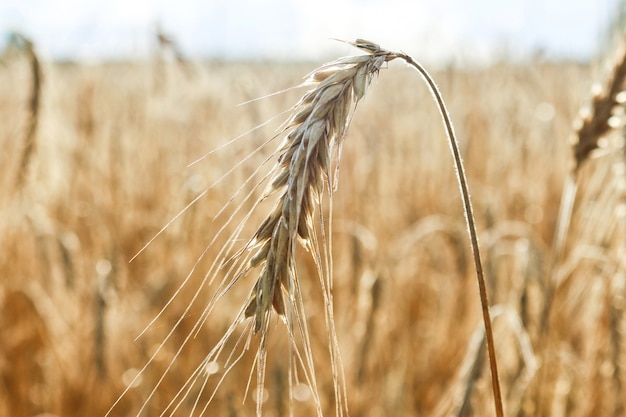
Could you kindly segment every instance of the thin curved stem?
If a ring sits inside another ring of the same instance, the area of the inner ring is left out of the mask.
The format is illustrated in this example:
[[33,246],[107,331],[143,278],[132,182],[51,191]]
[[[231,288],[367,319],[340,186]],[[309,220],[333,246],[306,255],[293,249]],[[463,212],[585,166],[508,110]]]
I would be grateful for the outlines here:
[[489,304],[481,259],[473,212],[467,181],[457,139],[453,127],[450,117],[441,94],[434,80],[423,67],[406,54],[398,53],[398,58],[402,59],[419,72],[427,84],[437,104],[444,123],[449,143],[453,156],[455,168],[464,206],[464,212],[471,244],[475,266],[481,302],[492,380],[492,386],[494,397],[494,404],[497,417],[504,417],[502,397],[500,388],[491,318],[489,308]]

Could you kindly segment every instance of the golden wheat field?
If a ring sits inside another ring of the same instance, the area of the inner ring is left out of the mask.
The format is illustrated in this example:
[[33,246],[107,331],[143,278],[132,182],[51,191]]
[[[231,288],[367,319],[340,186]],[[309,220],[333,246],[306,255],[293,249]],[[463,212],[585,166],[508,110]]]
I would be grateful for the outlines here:
[[[258,197],[264,188],[256,188],[277,145],[269,140],[303,90],[297,90],[238,105],[296,85],[320,63],[115,63],[92,65],[42,63],[34,147],[25,166],[22,162],[32,117],[33,76],[26,56],[4,60],[0,72],[0,416],[13,417],[156,416],[251,416],[261,402],[264,417],[336,415],[333,373],[323,296],[315,262],[304,249],[296,254],[298,275],[321,406],[317,408],[279,315],[271,314],[263,389],[257,390],[255,353],[260,337],[236,327],[218,359],[202,362],[226,332],[254,283],[253,276],[226,290],[204,279],[216,257],[228,258],[228,235],[248,239],[271,206],[259,205],[240,231],[237,226],[253,204],[243,196]],[[509,416],[624,416],[626,403],[624,296],[626,292],[623,130],[606,135],[577,172],[578,189],[561,256],[554,256],[555,229],[565,183],[574,166],[572,143],[578,111],[589,102],[593,82],[605,80],[599,65],[538,60],[529,64],[498,63],[486,68],[464,69],[451,66],[433,72],[449,108],[460,142],[473,201],[491,305],[505,414]],[[332,219],[332,258],[334,326],[350,416],[494,416],[480,304],[462,206],[448,144],[432,97],[417,73],[393,61],[381,71],[357,109],[346,134],[335,196],[321,205],[325,221]],[[202,372],[198,385],[185,383],[199,366]],[[208,316],[204,309],[217,292],[220,298]],[[239,141],[220,146],[248,131]]]

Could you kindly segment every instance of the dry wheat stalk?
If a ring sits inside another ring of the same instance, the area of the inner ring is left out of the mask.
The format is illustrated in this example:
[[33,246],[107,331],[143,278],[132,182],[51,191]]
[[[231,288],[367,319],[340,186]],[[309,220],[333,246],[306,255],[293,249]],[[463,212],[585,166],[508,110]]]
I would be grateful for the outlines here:
[[577,182],[579,169],[594,150],[598,148],[600,139],[610,132],[615,126],[610,122],[617,107],[625,105],[622,93],[626,77],[626,49],[622,48],[617,54],[613,62],[609,76],[603,89],[598,84],[593,87],[593,94],[590,105],[581,109],[579,119],[574,123],[575,133],[575,139],[573,144],[574,166],[570,176],[566,179],[555,234],[553,249],[552,270],[559,261],[563,251],[577,191]]
[[[255,332],[264,328],[272,304],[277,312],[284,314],[286,310],[281,286],[294,303],[295,267],[294,250],[298,237],[307,245],[312,232],[312,205],[318,202],[323,186],[323,179],[329,177],[331,143],[341,148],[341,140],[348,124],[351,105],[357,103],[363,96],[372,76],[378,72],[383,63],[400,58],[417,70],[427,83],[439,108],[447,132],[461,190],[478,279],[492,378],[496,415],[503,416],[490,314],[468,188],[461,158],[453,127],[442,97],[432,78],[423,67],[406,54],[388,51],[371,42],[359,39],[352,45],[370,54],[359,57],[344,58],[324,66],[310,75],[309,82],[319,82],[316,88],[306,94],[298,104],[286,127],[295,129],[288,135],[279,160],[271,190],[283,190],[274,210],[259,227],[250,246],[258,247],[258,252],[250,261],[250,268],[262,264],[262,270],[245,313],[246,317],[255,316]],[[327,304],[327,313],[332,334],[332,304]]]
[[[321,404],[317,390],[311,351],[296,266],[296,248],[299,243],[310,251],[316,264],[324,296],[325,314],[334,384],[336,415],[342,415],[346,412],[344,380],[334,326],[332,294],[332,249],[323,226],[320,239],[314,221],[314,213],[326,189],[331,196],[336,184],[336,171],[332,172],[333,161],[338,164],[344,136],[356,105],[363,97],[372,79],[387,62],[400,58],[417,70],[426,81],[438,105],[450,143],[462,196],[477,273],[492,376],[496,416],[503,416],[487,296],[468,188],[457,142],[443,99],[430,75],[408,55],[383,49],[374,43],[359,39],[350,43],[368,54],[342,58],[322,66],[310,74],[303,85],[310,88],[292,110],[292,115],[281,130],[286,136],[278,151],[278,160],[270,172],[271,180],[267,190],[243,219],[244,223],[262,200],[278,195],[275,206],[258,227],[252,237],[231,258],[225,255],[241,234],[243,222],[229,237],[229,246],[221,251],[207,276],[215,277],[218,269],[225,271],[226,278],[183,344],[198,330],[218,300],[237,282],[254,270],[260,270],[250,294],[226,333],[188,380],[167,408],[175,411],[189,394],[194,384],[207,377],[203,372],[204,366],[218,358],[229,340],[233,340],[237,326],[244,322],[249,336],[241,336],[236,343],[241,352],[232,351],[224,364],[225,372],[223,378],[249,348],[253,335],[260,335],[254,365],[257,371],[257,396],[263,397],[270,316],[273,310],[284,318],[296,358],[290,359],[290,384],[294,381],[291,367],[295,364],[301,365],[316,402],[318,415],[322,415]],[[260,400],[257,404],[257,416],[262,413]]]
[[[611,121],[617,107],[625,104],[621,94],[626,80],[626,49],[622,48],[616,55],[611,67],[610,73],[603,88],[598,85],[594,85],[591,103],[580,111],[579,119],[574,123],[575,133],[575,139],[573,145],[574,166],[564,185],[554,237],[550,270],[550,277],[554,278],[556,268],[562,258],[578,187],[578,173],[583,163],[589,159],[591,153],[598,148],[600,139],[610,132],[614,127]],[[554,282],[546,282],[547,289],[546,304],[542,322],[545,327],[548,323],[548,316],[554,289]]]
[[495,343],[493,335],[491,315],[489,309],[489,303],[477,235],[468,185],[458,143],[448,111],[442,96],[433,79],[424,68],[409,56],[402,53],[397,56],[402,59],[419,73],[427,84],[436,103],[444,125],[453,159],[463,205],[475,267],[480,299],[486,341],[491,374],[492,389],[494,396],[494,409],[497,417],[503,417],[504,415],[495,349]]
[[[621,49],[616,55],[603,90],[598,84],[593,87],[593,94],[590,105],[581,109],[579,119],[574,123],[575,133],[575,139],[573,144],[574,164],[571,172],[564,185],[553,244],[551,267],[552,276],[554,276],[554,270],[562,257],[578,186],[578,172],[583,163],[588,160],[592,151],[598,148],[600,139],[610,132],[613,128],[611,120],[617,107],[625,103],[621,94],[626,78],[626,49]],[[548,289],[548,299],[546,303],[550,304],[552,294],[551,283],[547,283]]]
[[[614,59],[609,76],[603,89],[599,85],[595,85],[590,105],[581,109],[579,119],[574,123],[575,133],[575,139],[573,145],[574,165],[570,175],[566,180],[563,190],[553,245],[551,265],[552,273],[562,257],[578,186],[578,173],[580,168],[594,150],[598,148],[600,139],[610,132],[613,128],[611,120],[617,107],[624,104],[621,93],[626,79],[626,49],[622,48]],[[550,303],[552,289],[548,288],[548,305]],[[547,283],[549,288],[553,284]]]
[[[461,158],[452,124],[443,99],[434,81],[424,68],[406,54],[388,51],[371,42],[359,39],[351,44],[369,53],[365,56],[344,58],[324,66],[310,75],[309,82],[320,83],[300,100],[287,124],[287,129],[293,129],[288,135],[276,168],[270,192],[282,189],[282,194],[272,212],[259,227],[250,245],[259,248],[257,253],[250,261],[250,267],[263,266],[245,313],[246,317],[255,316],[255,332],[265,328],[266,319],[272,306],[280,315],[286,311],[281,285],[291,299],[287,307],[295,303],[295,246],[299,237],[307,246],[312,232],[312,208],[319,200],[323,187],[323,178],[330,178],[330,150],[334,145],[341,149],[341,141],[350,119],[350,107],[362,98],[373,75],[378,73],[384,63],[399,58],[417,70],[427,83],[438,105],[450,143],[462,196],[477,273],[491,371],[496,415],[503,416],[490,314],[468,187]],[[335,339],[332,323],[332,303],[326,304],[331,344]],[[327,293],[328,300],[332,300],[331,294]]]
[[[541,339],[544,346],[541,351],[548,352],[551,339],[550,318],[558,285],[558,269],[564,257],[565,247],[577,193],[580,168],[589,158],[592,152],[599,147],[599,141],[616,127],[612,120],[617,108],[624,105],[623,90],[626,79],[626,50],[622,47],[616,54],[604,87],[597,85],[593,86],[591,103],[580,111],[579,119],[574,124],[575,138],[572,148],[574,159],[574,164],[564,184],[552,246],[549,272],[545,284],[545,298],[541,321]],[[546,367],[542,367],[538,377],[540,386],[548,378]],[[543,397],[538,400],[539,404],[546,401]],[[537,395],[542,394],[539,390]]]

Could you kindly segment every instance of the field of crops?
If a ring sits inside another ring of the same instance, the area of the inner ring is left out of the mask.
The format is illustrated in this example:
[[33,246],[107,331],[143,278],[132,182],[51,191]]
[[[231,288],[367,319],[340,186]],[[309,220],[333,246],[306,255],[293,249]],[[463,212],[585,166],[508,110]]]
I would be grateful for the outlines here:
[[[478,290],[454,168],[437,108],[419,75],[396,61],[383,68],[357,109],[346,134],[332,206],[327,195],[321,204],[324,222],[333,221],[326,248],[332,253],[333,299],[334,324],[341,360],[333,373],[324,296],[314,255],[299,249],[295,257],[320,410],[301,361],[291,346],[284,322],[276,312],[270,316],[263,390],[257,390],[256,355],[261,336],[250,331],[251,318],[229,328],[255,283],[254,272],[225,292],[220,285],[236,248],[229,239],[248,240],[271,209],[273,200],[252,206],[265,187],[254,188],[270,168],[281,138],[268,143],[306,88],[238,105],[296,85],[320,63],[195,63],[155,62],[89,65],[41,63],[41,83],[35,85],[27,56],[14,56],[0,67],[0,417],[104,416],[121,396],[109,416],[162,415],[250,416],[261,402],[264,417],[336,415],[335,375],[342,375],[350,416],[493,416],[490,372],[486,360]],[[617,129],[602,138],[576,171],[577,190],[568,229],[559,253],[555,252],[555,231],[565,183],[576,165],[572,149],[579,110],[589,103],[593,83],[606,76],[596,65],[537,60],[531,64],[498,63],[486,68],[462,69],[451,66],[433,72],[449,108],[461,146],[473,201],[491,305],[506,416],[621,416],[626,405],[624,298],[626,289],[623,131]],[[230,329],[234,331],[220,356],[202,362]],[[209,283],[204,279],[217,257],[225,261]],[[185,383],[198,367],[202,370],[195,386]],[[205,317],[205,307],[217,293],[219,300]],[[610,125],[621,127],[617,109]],[[241,229],[236,226],[251,212]]]

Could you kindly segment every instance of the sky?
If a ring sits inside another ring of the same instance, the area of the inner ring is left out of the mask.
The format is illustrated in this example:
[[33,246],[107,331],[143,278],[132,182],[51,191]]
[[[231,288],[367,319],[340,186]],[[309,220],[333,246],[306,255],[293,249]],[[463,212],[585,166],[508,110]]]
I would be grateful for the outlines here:
[[315,60],[334,56],[350,49],[332,39],[370,39],[388,49],[401,50],[423,61],[487,60],[496,55],[524,56],[540,51],[550,56],[563,58],[586,59],[594,56],[605,39],[607,26],[616,12],[618,0],[367,0],[113,0],[102,1],[82,0],[0,0],[0,38],[6,39],[8,31],[16,30],[33,39],[40,53],[52,59],[97,60],[112,58],[147,57],[154,51],[157,25],[174,39],[184,54],[191,58],[241,59],[246,58],[283,60],[288,59]]

